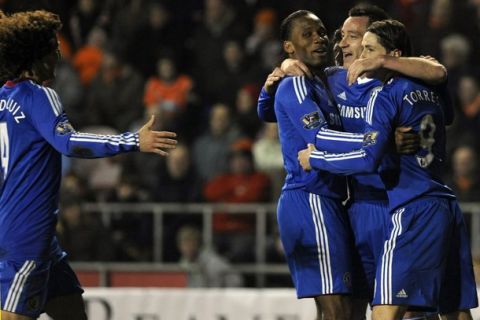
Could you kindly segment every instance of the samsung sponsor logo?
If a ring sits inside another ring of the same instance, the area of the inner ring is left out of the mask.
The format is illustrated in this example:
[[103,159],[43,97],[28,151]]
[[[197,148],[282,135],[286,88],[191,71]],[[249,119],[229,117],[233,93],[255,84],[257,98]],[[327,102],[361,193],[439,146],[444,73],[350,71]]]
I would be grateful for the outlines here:
[[366,107],[353,107],[340,104],[337,104],[341,118],[349,118],[356,119],[365,118]]

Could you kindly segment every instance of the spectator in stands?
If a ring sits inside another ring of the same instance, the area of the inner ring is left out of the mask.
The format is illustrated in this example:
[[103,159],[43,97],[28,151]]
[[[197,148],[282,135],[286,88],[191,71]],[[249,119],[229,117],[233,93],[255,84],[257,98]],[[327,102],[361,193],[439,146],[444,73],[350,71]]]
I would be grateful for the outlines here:
[[72,43],[75,49],[78,49],[86,43],[86,40],[90,33],[94,28],[99,26],[103,26],[102,19],[102,2],[97,2],[93,0],[79,0],[75,9],[71,17],[70,16],[69,26],[71,37]]
[[[278,228],[275,220],[275,226],[272,234],[269,235],[267,239],[266,252],[266,263],[282,264],[286,264],[285,254],[283,246],[280,237],[279,233]],[[277,288],[281,287],[285,288],[286,287],[290,288],[293,287],[292,279],[290,275],[286,274],[267,274],[265,281],[266,282],[265,287],[275,287]]]
[[[210,180],[205,184],[204,191],[205,200],[212,202],[233,203],[250,203],[263,202],[269,199],[270,184],[268,176],[255,170],[251,148],[251,141],[244,139],[240,139],[233,144],[229,156],[229,171]],[[213,218],[213,227],[215,243],[220,253],[224,254],[233,262],[238,262],[253,261],[253,256],[255,220],[253,215],[240,215],[221,213],[216,213]]]
[[470,143],[477,149],[480,147],[480,143],[474,139],[477,130],[480,123],[480,85],[477,79],[472,75],[465,75],[461,77],[456,85],[455,91],[458,97],[458,102],[456,105],[458,108],[453,125],[447,130],[447,154],[452,155],[459,142]]
[[93,81],[88,91],[86,99],[86,112],[88,115],[88,122],[90,125],[95,124],[102,124],[107,125],[118,131],[126,130],[133,121],[143,116],[142,96],[143,88],[143,78],[133,69],[120,61],[116,55],[107,51],[104,55],[101,68],[98,74]]
[[[150,200],[155,201],[155,196],[158,192],[159,184],[161,178],[165,173],[166,163],[166,159],[162,157],[157,157],[144,153],[135,153],[121,159],[124,172],[134,172],[137,177],[137,181],[142,189],[146,191]],[[133,132],[137,131],[145,120],[151,118],[152,115],[155,115],[155,122],[153,127],[156,130],[165,130],[170,127],[163,115],[163,111],[157,106],[150,108],[143,108],[143,117],[140,118],[132,122],[129,127],[129,131]]]
[[[106,200],[120,180],[122,172],[122,167],[120,161],[121,157],[113,157],[109,158],[86,159],[76,158],[72,158],[72,167],[77,175],[83,180],[86,181],[88,188],[94,197],[93,200],[100,202]],[[84,127],[79,131],[89,132],[97,134],[113,135],[117,134],[117,131],[109,127],[103,126],[93,126],[89,127]]]
[[165,2],[155,1],[145,5],[147,8],[147,14],[146,23],[135,31],[130,42],[125,47],[124,53],[126,60],[133,66],[146,78],[150,77],[156,73],[156,63],[161,52],[166,51],[171,52],[173,56],[181,56],[183,45],[183,41],[178,41],[178,35],[170,13],[166,6]]
[[184,144],[179,143],[175,149],[171,151],[168,158],[166,158],[166,169],[164,170],[165,174],[160,179],[159,184],[154,196],[153,200],[160,202],[177,202],[181,203],[190,202],[198,202],[202,199],[201,192],[201,186],[196,173],[192,165],[192,161],[189,148]]
[[460,78],[458,85],[458,90],[459,100],[461,108],[462,114],[467,118],[468,122],[472,122],[469,129],[476,129],[480,123],[480,85],[478,81],[474,76],[470,75],[465,75]]
[[71,122],[77,127],[83,127],[85,124],[85,110],[80,110],[83,96],[84,90],[80,82],[79,77],[70,60],[64,58],[65,56],[62,51],[61,58],[57,64],[56,71],[56,76],[54,81],[52,84],[52,88],[57,92],[68,115]]
[[284,183],[285,173],[283,161],[283,157],[281,151],[281,147],[278,136],[278,127],[276,123],[264,123],[264,125],[257,140],[253,144],[253,149],[254,162],[257,169],[269,176],[271,183],[271,196],[269,200],[273,202],[274,200],[279,198],[282,187]]
[[69,170],[71,171],[66,172],[62,179],[61,188],[61,198],[72,199],[82,199],[82,201],[93,201],[94,199],[91,189],[89,189],[87,182],[84,178],[73,170]]
[[[230,5],[227,0],[204,0],[204,10],[201,22],[196,28],[191,40],[191,51],[194,73],[196,81],[202,94],[208,103],[210,103],[221,100],[215,95],[218,93],[223,94],[217,84],[223,85],[217,76],[226,79],[219,69],[223,69],[224,63],[224,49],[228,40],[237,39],[243,43],[246,33],[246,27],[242,20],[237,17],[235,11]],[[243,71],[239,74],[235,74],[235,76],[242,76]],[[234,94],[229,97],[234,99]],[[202,81],[202,79],[208,79],[208,81]],[[237,92],[235,87],[232,91]]]
[[[143,28],[146,28],[146,21],[148,21],[151,10],[144,10],[149,7],[150,0],[121,0],[119,1],[115,1],[116,10],[113,10],[111,14],[111,49],[118,54],[122,60],[136,68],[138,66],[134,63],[144,63],[141,61],[135,61],[135,57],[130,57],[128,53],[139,54],[145,54],[145,52],[136,52],[132,49],[137,48],[134,43],[136,41],[143,41],[144,39],[138,39],[139,35],[146,30],[139,31]],[[149,44],[154,46],[154,43]]]
[[466,37],[460,34],[451,34],[441,39],[440,45],[441,49],[441,54],[440,59],[447,69],[449,79],[448,84],[450,92],[454,93],[457,85],[461,77],[470,71],[474,71],[475,68],[469,64],[469,59],[471,51],[471,46]]
[[115,259],[114,252],[109,230],[103,225],[98,215],[92,213],[82,212],[80,201],[75,198],[63,198],[62,202],[62,213],[59,217],[59,221],[57,225],[57,233],[59,241],[62,246],[67,252],[71,261],[110,261]]
[[177,246],[181,256],[179,263],[183,269],[188,273],[188,287],[239,287],[243,285],[243,279],[238,273],[234,271],[226,259],[219,255],[212,249],[203,246],[200,232],[197,228],[188,225],[181,228],[177,234]]
[[452,174],[448,185],[452,187],[459,201],[480,201],[480,173],[478,163],[478,155],[474,148],[468,145],[461,145],[454,151],[452,162]]
[[[202,186],[192,165],[190,150],[187,145],[180,143],[175,150],[171,151],[168,158],[166,158],[166,166],[159,175],[158,186],[155,190],[153,200],[157,202],[180,203],[199,202],[203,199],[202,194]],[[163,230],[164,242],[166,245],[163,249],[164,261],[177,261],[178,257],[175,248],[170,245],[170,239],[174,238],[178,230],[182,225],[191,224],[201,225],[201,216],[197,214],[169,214],[166,212],[163,219]]]
[[278,28],[277,23],[277,14],[272,8],[262,8],[255,14],[253,31],[246,40],[246,51],[247,55],[255,60],[264,74],[269,73],[269,70],[273,70],[281,61],[283,56],[283,51],[277,33]]
[[91,30],[89,34],[87,43],[81,46],[75,54],[73,58],[73,64],[79,75],[82,85],[88,86],[95,77],[100,69],[102,62],[104,49],[107,41],[107,36],[104,30],[98,27]]
[[216,176],[227,172],[228,168],[228,156],[231,144],[240,137],[240,133],[232,122],[230,109],[227,105],[220,103],[213,105],[210,114],[208,131],[202,135],[194,142],[193,151],[193,156],[195,168],[202,182],[210,180]]
[[251,63],[246,56],[240,41],[232,40],[228,40],[223,48],[223,62],[218,67],[214,69],[214,76],[211,78],[216,80],[214,81],[209,81],[210,89],[208,95],[225,102],[230,105],[234,105],[237,92],[247,83],[256,83],[260,82],[260,76],[256,76],[258,72],[259,74],[264,75],[259,69],[253,69]]
[[262,124],[257,114],[256,102],[258,98],[260,91],[259,87],[253,84],[247,84],[242,87],[238,90],[236,94],[235,111],[235,118],[234,120],[243,136],[246,136],[253,140],[257,137],[260,128]]
[[173,57],[166,55],[159,58],[157,62],[157,73],[146,82],[143,99],[144,105],[148,108],[157,108],[161,111],[166,123],[168,123],[170,128],[181,129],[183,123],[182,121],[186,113],[188,104],[194,99],[193,88],[193,81],[190,76],[183,74],[179,74]]
[[[111,218],[111,231],[116,253],[116,257],[118,261],[151,261],[152,257],[153,243],[153,219],[151,214],[132,212],[114,213]],[[127,173],[123,175],[113,191],[106,200],[110,202],[129,203],[137,203],[147,201],[147,195],[140,186],[135,175]]]

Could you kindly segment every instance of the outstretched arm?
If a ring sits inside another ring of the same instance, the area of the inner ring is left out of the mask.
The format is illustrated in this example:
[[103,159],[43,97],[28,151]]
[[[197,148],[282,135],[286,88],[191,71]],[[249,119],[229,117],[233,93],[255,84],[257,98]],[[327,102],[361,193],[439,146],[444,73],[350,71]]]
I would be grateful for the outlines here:
[[151,129],[155,120],[153,116],[138,132],[134,133],[127,132],[116,135],[106,135],[86,133],[76,131],[70,123],[65,113],[58,97],[55,91],[51,89],[43,87],[36,95],[37,103],[29,112],[29,118],[32,124],[49,144],[59,152],[67,156],[86,158],[95,158],[112,156],[122,153],[134,151],[151,152],[164,156],[168,154],[168,149],[175,148],[177,141],[173,139],[176,135],[175,133],[163,131],[154,131]]
[[447,75],[446,68],[436,60],[430,57],[396,57],[388,55],[385,55],[374,58],[356,59],[348,69],[348,75],[347,75],[349,84],[353,84],[357,79],[367,72],[381,68],[385,68],[402,74],[409,77],[419,79],[431,85],[436,85],[446,81]]

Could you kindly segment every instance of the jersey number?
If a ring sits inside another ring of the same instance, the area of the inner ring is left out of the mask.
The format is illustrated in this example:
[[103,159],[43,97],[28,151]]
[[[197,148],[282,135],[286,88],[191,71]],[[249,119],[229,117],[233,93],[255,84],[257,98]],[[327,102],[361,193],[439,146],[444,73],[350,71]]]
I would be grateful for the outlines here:
[[435,140],[434,135],[436,130],[436,126],[433,119],[432,115],[426,114],[422,119],[420,126],[420,133],[419,131],[420,139],[420,145],[422,149],[427,153],[422,156],[417,156],[417,161],[421,168],[425,168],[429,166],[433,161],[435,156],[432,151],[433,145],[435,144]]
[[3,173],[3,179],[5,179],[8,171],[9,149],[9,139],[7,129],[7,123],[5,122],[0,122],[0,149],[1,165]]

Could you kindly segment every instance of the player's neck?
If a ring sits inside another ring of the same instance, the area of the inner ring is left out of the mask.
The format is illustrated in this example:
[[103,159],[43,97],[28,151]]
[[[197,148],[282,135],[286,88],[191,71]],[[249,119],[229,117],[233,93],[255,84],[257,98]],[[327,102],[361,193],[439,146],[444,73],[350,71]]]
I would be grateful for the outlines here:
[[41,82],[35,74],[36,73],[34,73],[30,71],[25,71],[21,73],[18,78],[13,81],[18,82],[28,80],[30,80],[38,84],[41,84]]
[[322,65],[322,66],[313,67],[309,66],[309,69],[312,71],[313,75],[319,78],[324,82],[326,82],[326,76],[324,70],[325,70],[325,66]]
[[392,70],[385,69],[381,69],[376,72],[375,73],[372,77],[373,78],[377,79],[383,83],[384,83],[388,82],[391,78],[395,76],[396,73],[391,71]]

